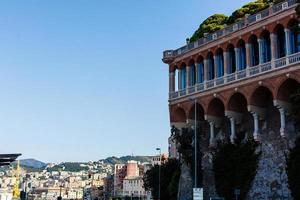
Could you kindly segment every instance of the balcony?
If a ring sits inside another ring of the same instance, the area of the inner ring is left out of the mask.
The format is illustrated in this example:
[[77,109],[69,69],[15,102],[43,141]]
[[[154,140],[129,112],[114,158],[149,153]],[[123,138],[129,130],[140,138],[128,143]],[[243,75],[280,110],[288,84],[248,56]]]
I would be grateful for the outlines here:
[[217,32],[210,34],[205,37],[198,40],[192,43],[190,43],[178,49],[174,50],[168,50],[163,52],[163,61],[166,63],[172,62],[176,56],[182,55],[188,52],[204,45],[208,43],[219,39],[234,32],[238,31],[249,25],[251,25],[266,18],[270,16],[277,15],[279,12],[295,7],[296,3],[297,3],[296,0],[288,0],[272,6],[268,8],[253,15],[247,16],[245,18],[238,22],[228,26],[223,29],[217,31]]
[[169,99],[172,100],[180,98],[185,96],[202,92],[223,86],[231,84],[235,82],[254,77],[267,73],[277,70],[280,68],[288,67],[288,66],[296,64],[300,64],[300,52],[294,54],[274,60],[270,62],[264,63],[260,65],[251,67],[244,70],[238,71],[234,73],[212,80],[207,81],[203,83],[199,83],[193,86],[191,86],[183,90],[176,91],[169,94]]

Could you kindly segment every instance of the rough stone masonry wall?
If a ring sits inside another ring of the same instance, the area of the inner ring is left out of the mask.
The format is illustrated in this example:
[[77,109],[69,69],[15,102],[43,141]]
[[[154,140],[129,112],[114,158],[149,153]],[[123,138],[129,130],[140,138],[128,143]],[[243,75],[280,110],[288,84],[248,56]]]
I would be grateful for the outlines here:
[[[293,122],[289,119],[287,119],[287,138],[281,138],[279,131],[279,126],[278,113],[272,115],[271,119],[267,122],[262,123],[260,143],[257,148],[257,152],[261,153],[256,174],[246,200],[293,200],[291,193],[288,187],[288,179],[286,171],[286,160],[289,153],[289,149],[293,147],[296,136],[295,128]],[[210,197],[214,197],[218,196],[215,189],[214,174],[213,170],[212,157],[213,152],[209,151],[209,149],[205,149],[203,159],[202,157],[203,169],[204,199],[206,200]],[[249,122],[244,122],[237,128],[240,132],[249,128]],[[252,133],[246,132],[247,136]]]
[[[285,139],[280,136],[279,129],[279,123],[278,119],[271,119],[268,128],[265,121],[262,125],[260,143],[257,148],[257,152],[261,153],[256,174],[246,200],[293,200],[291,193],[288,187],[288,179],[286,171],[286,160],[289,153],[289,149],[293,147],[296,136],[296,132],[293,123],[289,120],[287,120],[287,129],[288,137]],[[204,193],[204,199],[209,200],[209,197],[217,197],[215,186],[212,158],[214,153],[211,149],[207,148],[208,144],[202,144],[201,144],[203,152],[202,162]],[[180,177],[180,184],[178,200],[188,200],[192,199],[192,179],[190,170],[186,164],[182,163],[181,170],[183,172]],[[243,123],[243,125],[238,127],[240,131],[244,130],[247,123]],[[220,138],[221,132],[215,136]],[[207,142],[207,137],[201,140]],[[247,132],[248,135],[252,133]]]
[[215,182],[214,175],[212,159],[213,155],[212,152],[206,151],[208,152],[205,152],[202,159],[203,179],[204,198],[205,200],[210,198],[211,197],[216,197],[218,196],[216,192],[215,186]]
[[182,158],[181,160],[181,172],[179,182],[178,195],[177,199],[180,200],[192,200],[192,195],[193,181],[191,176],[191,172],[190,169],[187,164]]

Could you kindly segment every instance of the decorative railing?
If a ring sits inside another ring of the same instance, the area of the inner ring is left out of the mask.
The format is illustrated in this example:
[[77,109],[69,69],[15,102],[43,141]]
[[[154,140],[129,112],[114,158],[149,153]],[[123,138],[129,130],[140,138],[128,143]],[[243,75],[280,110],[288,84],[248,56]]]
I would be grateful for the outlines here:
[[199,47],[204,45],[210,42],[218,39],[226,35],[230,34],[243,28],[247,25],[249,25],[261,20],[272,15],[275,15],[282,11],[290,8],[295,6],[296,2],[296,0],[286,0],[286,1],[279,3],[257,13],[253,15],[247,16],[239,21],[231,25],[227,26],[223,29],[217,31],[211,34],[206,35],[205,37],[201,38],[194,42],[188,44],[176,50],[168,50],[164,51],[163,56],[164,59],[171,58],[185,53]]
[[284,57],[268,62],[255,66],[247,68],[243,70],[214,79],[213,80],[209,80],[203,83],[197,83],[196,85],[188,87],[188,88],[183,90],[177,91],[170,93],[169,97],[170,99],[174,99],[191,94],[193,94],[211,89],[229,84],[245,79],[256,76],[276,70],[279,68],[285,67],[296,64],[300,64],[300,52]]

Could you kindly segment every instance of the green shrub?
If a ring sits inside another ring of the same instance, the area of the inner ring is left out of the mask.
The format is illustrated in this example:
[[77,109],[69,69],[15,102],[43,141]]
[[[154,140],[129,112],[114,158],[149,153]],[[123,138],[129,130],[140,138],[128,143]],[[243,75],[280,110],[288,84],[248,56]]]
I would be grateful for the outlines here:
[[[287,171],[289,187],[294,198],[295,199],[300,199],[300,189],[299,191],[300,185],[300,137],[298,137],[295,143],[295,147],[289,151],[291,152],[290,153],[287,162]],[[297,91],[290,96],[290,101],[292,105],[292,117],[299,132],[300,120],[300,90],[298,89]]]
[[289,187],[292,193],[292,195],[294,198],[295,199],[300,199],[300,189],[299,191],[300,185],[300,139],[299,137],[296,141],[295,146],[291,151],[287,162],[287,170]]
[[[191,171],[191,175],[193,178],[195,175],[195,158],[194,160],[195,153],[193,141],[194,139],[194,130],[189,128],[184,128],[180,130],[173,127],[171,131],[173,135],[178,147],[178,151],[180,154],[182,158],[187,164]],[[201,139],[201,134],[203,130],[199,127],[197,130],[197,160],[197,185],[198,187],[202,187],[202,180],[203,176],[202,165],[202,160],[201,143],[202,137]],[[195,180],[194,178],[192,179]]]
[[[178,187],[180,174],[180,164],[178,160],[174,159],[171,159],[161,165],[161,174],[160,183],[161,199],[176,200],[177,198]],[[159,165],[156,165],[147,171],[143,178],[145,191],[146,190],[151,191],[153,198],[156,199],[158,198],[159,174]]]
[[297,90],[297,91],[290,96],[289,100],[292,106],[292,110],[291,108],[292,113],[292,117],[295,123],[297,129],[299,130],[300,129],[299,125],[300,127],[300,89]]
[[226,199],[235,199],[234,190],[239,188],[240,192],[240,198],[244,199],[248,192],[251,186],[251,184],[255,176],[257,168],[259,155],[254,152],[258,144],[253,140],[249,140],[245,142],[237,141],[236,144],[226,143],[219,144],[218,150],[216,152],[213,157],[213,170],[215,174],[215,179],[216,189],[218,194]]

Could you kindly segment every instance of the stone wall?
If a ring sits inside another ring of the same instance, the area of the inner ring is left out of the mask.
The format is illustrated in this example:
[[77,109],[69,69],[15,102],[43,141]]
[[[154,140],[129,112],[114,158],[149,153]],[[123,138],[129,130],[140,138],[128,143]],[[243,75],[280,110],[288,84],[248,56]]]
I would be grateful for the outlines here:
[[[288,179],[286,171],[286,160],[288,156],[290,148],[293,148],[295,139],[297,135],[293,124],[294,123],[287,119],[287,138],[281,138],[279,131],[279,125],[278,116],[274,115],[270,120],[261,124],[261,130],[260,143],[255,151],[261,154],[260,156],[256,175],[254,179],[250,190],[247,197],[247,200],[264,200],[268,199],[277,200],[281,200],[285,199],[292,200],[291,193],[288,186]],[[208,197],[217,196],[215,188],[214,176],[212,158],[213,151],[209,151],[209,149],[205,149],[203,158],[202,158],[204,178],[203,179],[205,199],[210,199]],[[245,130],[249,123],[244,123],[236,128],[240,131]],[[247,132],[245,138],[252,134]]]
[[180,200],[192,200],[192,195],[193,181],[191,176],[191,172],[190,169],[187,164],[182,158],[181,160],[181,173],[179,181],[178,195],[177,199]]
[[204,198],[205,200],[211,198],[209,197],[214,197],[218,196],[216,192],[215,185],[214,175],[213,168],[213,164],[212,159],[213,157],[212,152],[207,152],[209,151],[205,152],[203,157],[202,160],[203,177],[204,193]]
[[261,142],[257,150],[261,152],[261,156],[260,156],[256,175],[253,181],[252,186],[250,190],[248,195],[248,199],[262,200],[267,199],[277,200],[288,199],[292,199],[290,191],[288,187],[288,179],[286,171],[286,159],[288,155],[288,146],[286,142],[279,136],[278,138],[274,132],[270,131],[269,133],[262,136]]
[[[279,131],[279,126],[278,115],[273,115],[276,117],[270,117],[270,120],[264,121],[266,122],[261,121],[261,127],[260,142],[255,152],[260,153],[257,171],[250,190],[247,196],[247,200],[266,200],[270,199],[275,200],[293,200],[288,185],[288,179],[286,171],[286,160],[288,156],[290,148],[293,148],[295,139],[297,135],[293,124],[288,118],[287,123],[287,138],[281,138]],[[203,153],[202,162],[203,177],[204,197],[205,200],[209,200],[210,197],[217,197],[218,195],[215,188],[215,181],[213,169],[213,161],[212,163],[214,149],[208,148],[208,131],[206,128],[204,135],[201,140],[201,148]],[[178,200],[192,200],[192,195],[193,182],[189,167],[183,162],[181,167],[182,173],[180,177]],[[251,121],[241,123],[237,128],[238,131],[242,131],[249,130],[249,125]],[[221,137],[223,131],[221,131],[216,134],[216,140],[228,140],[228,137]],[[245,138],[249,137],[252,133],[247,131]]]
[[[256,150],[261,152],[257,172],[248,195],[248,199],[262,200],[265,199],[279,200],[286,199],[293,200],[291,193],[288,186],[288,179],[286,171],[286,161],[289,153],[289,149],[293,147],[296,136],[296,132],[292,122],[287,122],[287,133],[288,138],[282,138],[278,131],[274,131],[274,129],[270,128],[263,129],[261,136],[261,143]],[[277,127],[274,123],[272,127]]]

